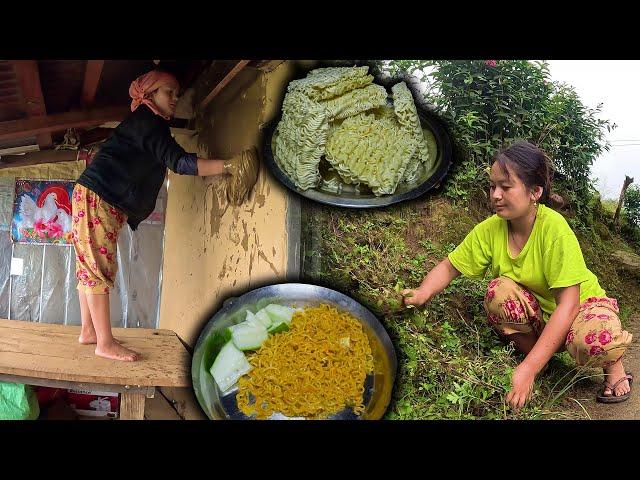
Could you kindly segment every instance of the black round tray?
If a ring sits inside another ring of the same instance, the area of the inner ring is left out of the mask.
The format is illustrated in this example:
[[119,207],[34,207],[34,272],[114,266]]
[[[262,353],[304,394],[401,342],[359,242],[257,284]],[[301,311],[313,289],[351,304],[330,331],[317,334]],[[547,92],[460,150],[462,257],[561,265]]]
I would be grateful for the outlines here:
[[416,104],[417,111],[423,128],[427,128],[433,133],[437,146],[436,168],[435,172],[415,185],[398,187],[397,191],[390,195],[376,196],[372,194],[359,194],[354,192],[344,191],[338,194],[330,191],[316,188],[305,190],[299,189],[279,166],[275,160],[272,148],[272,139],[276,128],[281,119],[281,114],[271,122],[264,127],[263,154],[267,167],[276,178],[290,190],[302,196],[323,204],[349,208],[372,208],[383,207],[419,197],[428,191],[438,186],[447,173],[452,163],[452,143],[449,135],[441,120],[434,114]]

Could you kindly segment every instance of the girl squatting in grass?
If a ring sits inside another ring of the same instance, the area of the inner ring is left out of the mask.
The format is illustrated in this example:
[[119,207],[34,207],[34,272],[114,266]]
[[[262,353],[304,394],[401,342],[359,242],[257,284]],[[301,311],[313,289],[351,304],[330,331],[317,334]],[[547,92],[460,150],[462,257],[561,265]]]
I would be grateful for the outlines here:
[[629,399],[633,377],[624,370],[622,358],[633,337],[621,327],[616,299],[607,297],[596,276],[586,267],[577,238],[562,215],[546,206],[551,188],[549,159],[541,149],[525,141],[518,141],[495,155],[490,174],[490,198],[496,214],[476,225],[459,246],[429,273],[418,288],[403,290],[405,305],[422,306],[444,289],[460,274],[482,279],[489,268],[493,279],[489,282],[484,304],[489,323],[505,341],[512,342],[525,357],[512,374],[512,389],[506,394],[506,401],[514,408],[520,408],[529,400],[536,375],[540,373],[555,352],[565,348],[578,364],[604,368],[605,377],[604,386],[597,396],[598,402],[615,403]]

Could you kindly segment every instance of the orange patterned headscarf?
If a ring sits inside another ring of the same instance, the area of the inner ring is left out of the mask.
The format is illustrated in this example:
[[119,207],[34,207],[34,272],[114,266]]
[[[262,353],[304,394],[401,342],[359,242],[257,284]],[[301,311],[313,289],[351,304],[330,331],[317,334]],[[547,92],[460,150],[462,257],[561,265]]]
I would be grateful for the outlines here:
[[132,98],[131,107],[132,112],[136,110],[141,104],[147,105],[153,112],[169,121],[170,118],[162,113],[155,104],[152,99],[146,96],[160,87],[164,85],[169,85],[179,89],[179,83],[175,77],[169,73],[156,70],[153,70],[139,77],[132,82],[129,88],[129,94]]

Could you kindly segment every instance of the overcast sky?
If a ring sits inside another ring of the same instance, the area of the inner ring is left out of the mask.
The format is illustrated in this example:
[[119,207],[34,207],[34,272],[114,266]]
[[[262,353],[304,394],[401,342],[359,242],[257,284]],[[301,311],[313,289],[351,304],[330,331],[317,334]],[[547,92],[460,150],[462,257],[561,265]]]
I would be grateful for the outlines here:
[[635,183],[640,183],[640,61],[587,61],[553,60],[548,62],[552,79],[565,82],[573,86],[583,102],[588,107],[595,108],[598,103],[603,103],[603,108],[600,117],[615,123],[618,127],[606,135],[611,145],[610,152],[605,152],[597,159],[592,168],[592,177],[597,180],[597,187],[604,198],[618,198],[625,174],[634,177]]

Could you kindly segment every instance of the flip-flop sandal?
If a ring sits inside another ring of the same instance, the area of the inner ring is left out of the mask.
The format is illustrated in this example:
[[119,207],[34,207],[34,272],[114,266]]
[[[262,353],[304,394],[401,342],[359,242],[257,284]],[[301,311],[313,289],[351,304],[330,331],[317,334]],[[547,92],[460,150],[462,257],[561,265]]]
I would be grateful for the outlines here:
[[[626,401],[629,397],[632,391],[633,375],[627,374],[611,386],[607,381],[604,381],[604,386],[601,393],[597,395],[596,400],[601,403],[618,403]],[[620,384],[626,380],[628,380],[630,389],[630,391],[623,395],[616,396],[614,392],[616,387]],[[604,392],[607,388],[611,390],[612,393],[609,395],[605,395]]]

